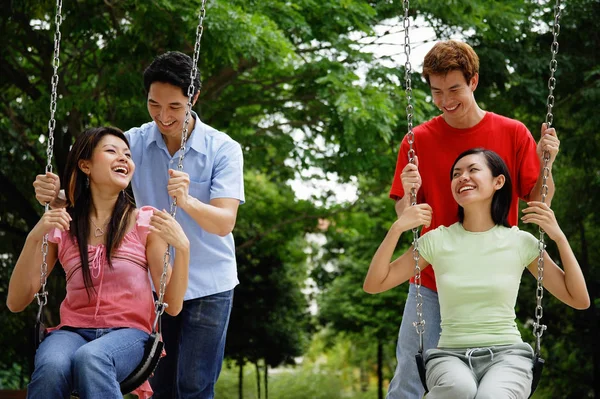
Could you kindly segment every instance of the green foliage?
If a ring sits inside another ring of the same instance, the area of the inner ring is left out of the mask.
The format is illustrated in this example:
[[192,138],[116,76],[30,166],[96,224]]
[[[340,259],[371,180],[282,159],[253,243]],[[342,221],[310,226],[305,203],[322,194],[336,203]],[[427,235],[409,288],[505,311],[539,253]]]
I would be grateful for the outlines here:
[[[342,396],[341,392],[344,392],[344,386],[338,377],[323,373],[313,372],[308,370],[297,368],[291,369],[282,369],[279,373],[270,373],[269,386],[269,399],[319,399],[354,398],[354,396]],[[215,389],[215,396],[226,398],[238,398],[238,372],[235,367],[224,369]],[[254,368],[248,367],[244,369],[243,398],[252,398],[256,397],[256,380]]]
[[[365,50],[381,24],[400,26],[403,1],[315,0],[217,0],[208,2],[200,61],[203,86],[196,110],[206,122],[226,132],[243,145],[245,160],[246,203],[240,209],[235,233],[241,285],[237,288],[226,350],[235,361],[266,359],[269,364],[290,363],[307,349],[311,333],[325,326],[331,346],[348,338],[357,343],[354,357],[337,356],[339,371],[349,363],[356,367],[345,376],[331,368],[317,374],[303,367],[296,373],[272,375],[271,398],[280,389],[293,397],[351,397],[346,389],[357,369],[373,374],[376,356],[375,342],[384,343],[383,373],[389,378],[394,368],[393,352],[405,296],[403,286],[373,297],[362,292],[362,283],[371,257],[394,218],[392,201],[387,198],[400,141],[407,131],[403,67],[389,67],[389,57],[377,57]],[[595,0],[572,0],[563,4],[554,120],[562,146],[553,173],[558,189],[552,206],[584,269],[594,305],[585,312],[570,311],[546,294],[544,319],[549,326],[542,345],[548,362],[538,397],[580,398],[599,392],[600,349],[593,339],[598,336],[599,288],[599,214],[596,205],[600,196],[600,144],[594,108],[600,98],[599,33],[592,28],[600,17],[600,4]],[[192,54],[200,0],[182,2],[169,0],[104,2],[80,0],[64,4],[54,154],[55,170],[61,173],[72,138],[88,126],[108,124],[126,129],[148,121],[141,73],[154,56],[170,49]],[[41,212],[30,187],[35,175],[44,171],[52,69],[54,1],[10,1],[0,22],[3,41],[0,58],[0,302],[4,302],[10,271],[27,235]],[[474,46],[481,59],[481,79],[475,96],[486,109],[524,121],[537,139],[545,115],[551,37],[552,3],[529,0],[425,1],[411,2],[411,15],[424,18],[442,39],[458,33]],[[2,386],[24,386],[28,375],[28,336],[35,310],[32,306],[17,316],[1,310],[3,352],[0,356]],[[296,199],[287,182],[299,175],[309,179],[336,176],[343,182],[357,182],[358,198],[354,203],[331,205],[334,188],[304,202]],[[412,78],[416,125],[436,114],[425,83],[416,74]],[[526,326],[533,313],[534,280],[526,275],[517,310],[520,324]],[[50,318],[54,321],[64,292],[64,277],[58,271],[50,279]],[[314,279],[319,312],[312,321],[303,292],[307,275]],[[325,246],[305,239],[306,232],[325,235]],[[236,379],[238,371],[224,372],[223,382]],[[406,238],[399,243],[398,254],[409,246]],[[318,220],[330,224],[324,232],[318,228]],[[234,397],[237,388],[231,388],[222,397]]]
[[[281,367],[269,370],[269,399],[311,399],[315,398],[332,399],[366,399],[374,397],[375,392],[370,380],[368,366],[369,357],[364,353],[372,350],[371,346],[353,336],[326,337],[326,334],[320,333],[315,336],[300,365],[292,367]],[[238,378],[239,368],[232,362],[225,365],[221,377],[216,386],[216,397],[231,398],[238,397]],[[247,365],[243,370],[243,398],[252,398],[257,396],[255,368]],[[363,371],[355,364],[362,365]],[[261,390],[264,396],[264,386]]]
[[[599,277],[597,247],[591,244],[598,239],[599,227],[596,203],[600,196],[598,154],[600,139],[593,116],[599,93],[598,52],[600,41],[597,32],[588,33],[583,27],[591,26],[600,15],[600,5],[592,0],[570,1],[562,13],[557,77],[558,83],[555,91],[554,124],[561,140],[561,150],[553,174],[558,190],[553,203],[553,208],[578,257],[587,280],[591,298],[597,298]],[[546,111],[548,64],[550,57],[552,7],[528,1],[460,2],[426,2],[419,2],[418,14],[434,26],[439,37],[445,38],[460,31],[473,46],[481,59],[480,81],[476,94],[479,103],[486,109],[523,121],[537,139]],[[390,304],[385,305],[388,292],[382,295],[378,303],[359,291],[371,257],[393,219],[392,215],[382,223],[378,218],[392,210],[392,203],[360,207],[387,190],[394,168],[374,170],[366,175],[359,171],[359,199],[351,211],[352,216],[337,217],[328,232],[323,266],[312,272],[322,284],[320,321],[339,332],[356,331],[374,338],[385,329],[391,340],[395,338],[394,328],[386,329],[386,322],[396,324],[386,317]],[[550,329],[544,334],[542,351],[547,360],[546,369],[538,397],[587,397],[600,389],[597,385],[600,353],[594,349],[593,339],[598,333],[598,304],[583,312],[569,309],[547,294],[544,299],[544,321]],[[529,327],[535,304],[535,281],[526,273],[518,304],[518,317],[526,327],[523,339],[533,342]],[[549,250],[556,260],[556,248],[550,245]],[[376,328],[377,321],[381,321],[381,329]],[[406,248],[406,243],[400,243],[399,248]]]
[[[318,217],[324,214],[308,201],[296,201],[286,182],[310,166],[324,166],[324,172],[336,169],[337,145],[347,154],[346,178],[352,175],[351,162],[361,165],[353,155],[362,146],[388,141],[397,121],[397,110],[391,95],[396,89],[389,79],[382,84],[382,75],[361,82],[357,71],[374,59],[351,35],[371,35],[375,24],[393,14],[393,4],[362,1],[269,1],[209,1],[199,65],[204,84],[196,109],[205,121],[240,141],[245,151],[247,204],[241,208],[236,233],[241,285],[237,290],[227,353],[238,361],[266,358],[271,365],[287,362],[302,352],[307,340],[307,304],[302,289],[306,273],[303,233],[314,231]],[[55,170],[60,174],[72,139],[89,125],[110,124],[126,129],[148,121],[141,72],[155,55],[171,49],[192,53],[199,1],[177,2],[167,0],[106,2],[83,0],[62,5],[63,16],[54,153]],[[29,229],[35,224],[41,210],[34,200],[30,183],[45,165],[44,143],[47,135],[49,84],[52,69],[54,2],[12,1],[0,29],[10,40],[2,49],[0,105],[1,155],[0,176],[4,189],[0,195],[2,207],[0,253],[8,254],[2,268],[4,293],[11,267]],[[5,315],[7,331],[25,331],[31,323],[31,309],[20,315]],[[51,310],[55,322],[58,299],[64,291],[62,276],[52,276]],[[9,345],[4,364],[15,359],[26,365],[27,353],[16,351]]]
[[266,176],[249,171],[246,175],[246,203],[240,215],[237,226],[237,256],[240,285],[236,288],[230,324],[230,331],[239,331],[228,336],[226,354],[240,362],[247,360],[253,362],[264,358],[271,367],[283,363],[293,363],[293,358],[301,355],[307,340],[307,301],[301,289],[307,276],[305,247],[302,232],[316,223],[311,204],[295,201],[293,193],[289,187],[280,187],[267,180]]

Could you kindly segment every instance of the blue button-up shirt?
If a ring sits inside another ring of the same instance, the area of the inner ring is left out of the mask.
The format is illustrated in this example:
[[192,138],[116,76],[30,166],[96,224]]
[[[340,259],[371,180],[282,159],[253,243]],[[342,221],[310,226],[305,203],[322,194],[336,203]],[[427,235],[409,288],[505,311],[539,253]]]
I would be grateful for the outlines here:
[[[232,198],[244,203],[243,158],[240,145],[225,134],[201,122],[197,115],[193,114],[195,121],[194,129],[186,143],[183,171],[190,175],[189,195],[207,204],[214,198]],[[231,233],[224,237],[206,232],[184,210],[178,210],[176,217],[190,241],[190,258],[189,281],[184,300],[192,299],[231,290],[238,284],[234,239]],[[132,129],[125,133],[129,141],[133,160],[136,166],[132,184],[137,206],[151,205],[159,209],[169,210],[172,200],[167,193],[168,169],[178,169],[180,149],[172,157],[154,121]]]

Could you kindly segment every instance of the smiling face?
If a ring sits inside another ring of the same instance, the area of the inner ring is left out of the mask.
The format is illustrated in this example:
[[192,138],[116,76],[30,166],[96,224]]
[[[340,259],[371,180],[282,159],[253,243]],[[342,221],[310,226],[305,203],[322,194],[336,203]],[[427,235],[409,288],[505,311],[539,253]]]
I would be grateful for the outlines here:
[[434,104],[443,112],[443,116],[447,123],[453,127],[458,128],[464,128],[471,127],[472,120],[477,118],[478,108],[473,94],[477,86],[478,80],[478,74],[475,74],[468,83],[460,70],[453,70],[443,75],[429,75],[430,87]]
[[[174,138],[180,141],[183,128],[188,100],[188,96],[184,96],[181,88],[168,83],[158,82],[153,82],[149,88],[147,102],[147,106],[149,114],[156,123],[160,132],[168,139]],[[193,130],[194,119],[190,117],[188,127],[188,131]],[[192,103],[194,103],[198,95],[197,93]]]
[[453,196],[457,203],[464,208],[474,203],[483,201],[491,203],[493,197],[496,191],[500,189],[504,185],[505,177],[501,175],[494,177],[491,170],[487,164],[485,156],[481,153],[476,153],[465,156],[457,161],[453,169],[451,185]]
[[103,190],[118,191],[126,189],[132,179],[135,168],[135,165],[131,158],[131,153],[127,143],[120,138],[110,134],[107,134],[101,138],[92,153],[91,159],[87,160],[80,160],[79,165],[80,169],[90,178],[90,187],[102,187]]

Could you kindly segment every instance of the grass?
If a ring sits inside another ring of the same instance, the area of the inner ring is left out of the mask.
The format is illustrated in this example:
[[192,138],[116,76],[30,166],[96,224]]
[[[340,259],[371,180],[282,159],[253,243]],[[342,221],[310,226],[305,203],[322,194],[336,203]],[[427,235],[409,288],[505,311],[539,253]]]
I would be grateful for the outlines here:
[[[362,392],[353,384],[347,384],[347,377],[344,371],[334,372],[327,370],[310,369],[300,366],[282,368],[270,371],[268,385],[269,399],[373,399],[377,397],[376,388],[372,385],[366,392]],[[238,374],[239,370],[235,367],[224,367],[216,387],[215,398],[220,399],[239,399],[238,384]],[[256,376],[254,366],[247,365],[244,369],[243,386],[243,399],[258,399]],[[261,374],[261,399],[265,399],[263,382]]]

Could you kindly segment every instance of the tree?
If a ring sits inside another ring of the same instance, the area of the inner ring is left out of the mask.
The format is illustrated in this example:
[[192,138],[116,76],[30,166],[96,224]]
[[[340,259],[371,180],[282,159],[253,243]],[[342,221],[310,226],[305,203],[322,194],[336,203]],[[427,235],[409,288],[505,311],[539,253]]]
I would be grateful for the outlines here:
[[[338,334],[351,334],[352,340],[358,342],[360,346],[373,349],[369,361],[375,359],[378,384],[378,397],[383,399],[384,359],[384,350],[391,358],[395,353],[395,346],[402,315],[401,311],[406,301],[406,291],[402,288],[394,289],[378,295],[368,295],[361,288],[373,254],[394,219],[393,209],[388,204],[387,194],[360,199],[349,212],[340,213],[332,222],[327,232],[328,241],[327,248],[329,252],[321,261],[321,265],[314,274],[322,289],[319,299],[319,318],[322,325],[326,326]],[[405,234],[399,247],[401,251],[407,250],[410,245]],[[328,274],[327,270],[336,277],[331,280],[319,279],[318,275]],[[393,374],[393,369],[384,371],[388,375]]]
[[[265,393],[267,396],[268,366],[275,367],[281,364],[294,364],[294,358],[302,354],[308,341],[307,299],[302,291],[307,275],[305,245],[302,232],[316,225],[315,211],[310,203],[295,200],[293,191],[288,187],[279,187],[266,179],[264,175],[248,172],[246,176],[247,208],[240,216],[237,227],[239,231],[237,256],[240,285],[236,288],[225,354],[235,360],[241,372],[243,365],[248,361],[255,364],[259,377],[258,362],[264,360],[265,368],[264,373]],[[255,232],[268,232],[271,228],[274,232],[255,242]],[[273,228],[286,219],[297,220],[281,228]],[[241,398],[242,390],[240,378],[239,394]],[[260,380],[258,380],[258,388],[260,393]]]
[[[475,97],[485,109],[522,120],[539,139],[540,124],[546,116],[552,20],[553,16],[552,2],[545,3],[526,1],[441,3],[425,0],[419,3],[417,13],[433,26],[439,39],[444,39],[458,32],[474,47],[480,58],[482,78]],[[598,49],[600,45],[597,32],[588,33],[585,28],[597,20],[600,5],[595,1],[579,0],[563,5],[558,59],[557,86],[555,92],[554,123],[562,142],[559,156],[553,172],[558,188],[553,207],[574,248],[586,276],[591,297],[596,299],[598,290],[598,269],[593,267],[598,254],[591,242],[598,236],[598,219],[595,204],[598,198],[598,146],[600,141],[592,114],[599,92]],[[585,312],[571,311],[546,294],[544,319],[550,328],[543,338],[543,353],[548,361],[539,392],[541,396],[578,397],[600,395],[598,352],[591,343],[598,332],[598,302]],[[376,180],[360,179],[364,175],[359,166],[350,165],[353,169],[344,169],[345,173],[358,175],[360,200],[383,192],[382,184],[390,182],[394,168],[370,170],[368,176]],[[373,255],[377,243],[365,244],[370,239],[362,236],[360,242],[353,241],[354,232],[340,229],[341,238],[330,238],[331,256],[342,260],[357,247]],[[323,274],[322,280],[331,283],[324,289],[337,292],[344,286],[348,296],[360,281],[357,277],[352,283],[344,284],[343,280],[352,280],[354,262],[339,261],[333,272]],[[533,315],[535,281],[526,275],[518,306],[518,316],[524,326]],[[362,327],[365,335],[370,321],[360,312],[347,310],[339,315],[350,318],[342,328]],[[384,211],[384,207],[378,210],[367,209],[362,217],[372,218]],[[353,306],[362,298],[357,294],[344,306]],[[524,338],[532,342],[530,330],[524,330]],[[556,259],[555,247],[548,249]]]
[[[316,219],[326,217],[333,223],[328,232],[327,257],[336,269],[316,268],[313,272],[324,292],[322,302],[351,309],[353,300],[362,311],[341,315],[324,305],[321,320],[330,319],[341,329],[357,330],[373,341],[395,341],[399,314],[377,314],[380,309],[400,308],[403,296],[360,297],[360,273],[393,217],[392,202],[383,198],[390,184],[400,141],[406,132],[403,68],[389,66],[390,57],[367,52],[401,27],[402,1],[341,1],[217,0],[208,3],[200,63],[203,87],[196,111],[210,124],[230,134],[244,147],[248,203],[241,208],[236,234],[242,284],[234,310],[255,300],[277,319],[269,328],[253,325],[251,341],[243,325],[253,321],[233,315],[229,338],[240,350],[238,359],[272,359],[270,365],[294,356],[305,336],[298,287],[306,266],[300,250],[305,232],[315,231]],[[54,169],[61,173],[71,141],[85,127],[109,123],[126,129],[148,121],[140,73],[156,54],[175,49],[192,54],[199,1],[178,2],[169,0],[105,2],[83,0],[64,4]],[[10,272],[26,236],[42,211],[33,198],[30,182],[44,170],[53,41],[54,2],[25,0],[8,4],[0,26],[5,41],[0,50],[0,235],[0,292],[4,297]],[[427,0],[412,4],[411,16],[422,16],[442,39],[458,31],[480,54],[482,75],[476,98],[487,109],[524,121],[536,137],[546,109],[552,3],[529,0],[446,2]],[[564,5],[558,60],[555,121],[562,143],[554,175],[559,187],[553,206],[584,267],[593,299],[598,297],[598,251],[592,243],[598,236],[598,137],[593,116],[599,93],[598,32],[588,29],[600,18],[599,5],[595,0],[571,0]],[[598,333],[598,302],[587,312],[566,312],[549,300],[544,318],[551,328],[544,336],[544,352],[549,358],[541,389],[566,397],[599,395],[600,354],[593,340]],[[26,329],[32,324],[34,310],[32,306],[20,316],[0,312],[3,328],[0,339],[6,349],[0,357],[2,369],[11,370],[5,383],[22,387],[30,371],[24,366],[16,377],[12,364],[26,365]],[[286,183],[297,175],[316,179],[334,175],[343,182],[358,181],[357,203],[330,207],[328,199],[335,194],[333,189],[308,202],[295,200]],[[425,83],[414,74],[415,124],[428,120],[434,111]],[[50,315],[55,319],[63,288],[60,276],[51,276]],[[525,325],[530,313],[532,287],[525,286],[519,304],[519,317]],[[391,321],[385,329],[363,314]],[[257,342],[255,354],[248,354],[248,342]],[[335,290],[346,300],[342,301],[326,295]],[[266,348],[278,335],[284,343]],[[287,324],[297,326],[301,332],[284,330]],[[290,301],[290,316],[284,312],[285,301]],[[583,367],[574,367],[575,359],[582,359]],[[265,349],[284,348],[272,355]],[[381,35],[375,26],[387,27]]]
[[[356,153],[359,144],[369,145],[381,137],[386,142],[397,121],[392,95],[397,91],[391,70],[369,75],[369,81],[363,84],[357,70],[373,61],[373,55],[362,51],[360,38],[371,34],[374,25],[395,14],[399,2],[327,1],[317,4],[309,0],[293,1],[210,1],[205,25],[200,64],[204,86],[196,110],[206,122],[228,133],[243,145],[249,180],[263,176],[277,186],[284,187],[289,179],[312,166],[333,170],[340,154],[346,167],[364,156]],[[71,141],[87,126],[110,124],[126,129],[148,121],[140,73],[155,55],[174,48],[191,54],[200,1],[178,2],[168,0],[105,2],[83,0],[63,5],[63,14],[54,151],[55,170],[61,174]],[[11,39],[1,48],[0,113],[0,178],[4,188],[0,196],[0,253],[4,254],[0,292],[5,292],[12,266],[28,232],[38,219],[41,210],[33,198],[30,183],[46,164],[43,145],[46,141],[50,79],[52,72],[54,2],[25,0],[8,4],[6,17],[0,23],[0,32]],[[276,251],[260,251],[262,243],[275,242],[283,248],[299,240],[299,235],[284,233],[285,242],[274,241],[287,228],[311,230],[308,223],[296,221],[297,215],[309,212],[308,204],[288,200],[289,206],[278,220],[257,230],[261,220],[243,220],[243,207],[237,232],[240,238],[238,250],[243,268],[258,265],[281,268],[292,275],[283,284],[299,283],[293,264],[302,262],[296,254],[291,261]],[[19,315],[2,314],[7,331],[20,331],[23,342],[33,309]],[[0,360],[2,364],[26,364],[27,353],[15,349],[9,336],[2,334],[2,342],[9,348]],[[64,292],[62,279],[51,275],[53,302],[49,308],[52,318],[57,318],[58,293]],[[267,359],[272,365],[290,355],[268,355]],[[365,155],[370,162],[379,162],[376,151]],[[269,291],[255,289],[253,296],[266,295]],[[234,325],[229,336],[243,335]],[[30,371],[24,366],[19,385]],[[248,231],[240,232],[240,226],[247,226]],[[365,130],[375,135],[361,135]]]

